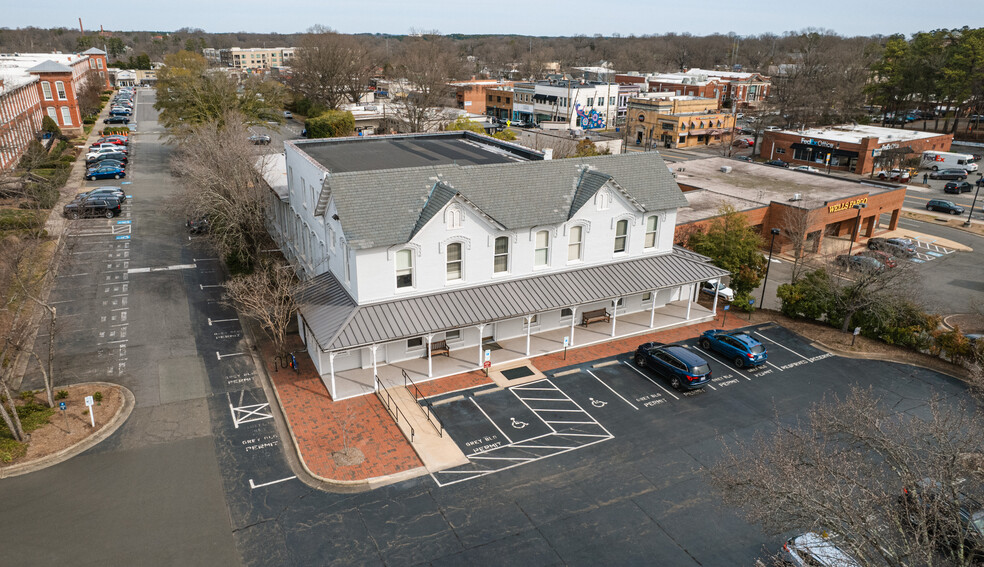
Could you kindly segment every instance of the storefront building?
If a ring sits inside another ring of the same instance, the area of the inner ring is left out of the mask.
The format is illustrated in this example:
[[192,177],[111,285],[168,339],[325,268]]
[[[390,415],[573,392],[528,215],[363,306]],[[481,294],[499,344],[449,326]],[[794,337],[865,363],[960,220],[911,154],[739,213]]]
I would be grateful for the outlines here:
[[798,131],[782,130],[766,131],[760,148],[761,156],[785,161],[797,165],[803,164],[860,174],[868,174],[883,167],[893,167],[894,164],[883,163],[889,152],[900,157],[918,158],[924,150],[948,151],[953,139],[952,134],[941,134],[862,125],[844,125]]

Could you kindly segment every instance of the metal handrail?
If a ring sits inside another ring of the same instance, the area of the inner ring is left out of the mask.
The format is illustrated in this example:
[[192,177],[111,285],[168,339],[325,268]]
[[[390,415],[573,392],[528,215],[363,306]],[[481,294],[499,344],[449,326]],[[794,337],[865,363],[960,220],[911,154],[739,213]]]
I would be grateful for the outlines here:
[[[437,415],[433,412],[432,405],[428,399],[423,395],[411,379],[405,369],[401,369],[404,379],[405,387],[415,399],[422,399],[425,404],[423,408],[428,419],[438,432],[440,437],[443,437],[443,433],[444,429],[443,424]],[[413,389],[409,389],[412,385]]]
[[377,376],[375,376],[376,388],[376,393],[377,397],[383,404],[397,423],[399,424],[401,415],[406,423],[410,431],[410,442],[414,443],[415,431],[411,423],[396,404],[389,392],[385,390],[384,386]]

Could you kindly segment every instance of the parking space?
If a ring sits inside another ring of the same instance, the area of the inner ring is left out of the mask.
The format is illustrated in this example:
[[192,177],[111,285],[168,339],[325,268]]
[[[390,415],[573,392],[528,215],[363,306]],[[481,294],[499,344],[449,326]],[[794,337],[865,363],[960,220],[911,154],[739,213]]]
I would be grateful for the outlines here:
[[802,379],[808,367],[828,362],[835,358],[781,327],[770,323],[743,329],[766,346],[768,363],[755,368],[738,368],[718,353],[701,348],[696,338],[680,343],[709,362],[713,377],[705,388],[683,392],[672,389],[667,380],[648,369],[635,366],[632,352],[576,368],[560,369],[548,374],[547,379],[509,388],[490,391],[484,387],[466,391],[454,401],[437,403],[435,410],[450,435],[469,459],[471,464],[434,474],[435,483],[444,486],[532,463],[548,457],[585,447],[651,426],[651,416],[687,410],[697,396],[704,400],[698,411],[712,411],[715,404],[735,395],[735,388],[771,388]]
[[922,263],[946,256],[955,252],[955,250],[934,244],[935,243],[919,240],[914,240],[916,251],[916,256],[910,260],[916,263]]

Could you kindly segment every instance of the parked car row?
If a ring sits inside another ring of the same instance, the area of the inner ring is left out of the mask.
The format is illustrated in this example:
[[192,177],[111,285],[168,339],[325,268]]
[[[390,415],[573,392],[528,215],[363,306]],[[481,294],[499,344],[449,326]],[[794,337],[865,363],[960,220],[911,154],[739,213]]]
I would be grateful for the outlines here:
[[[668,380],[670,386],[678,390],[692,390],[702,388],[712,380],[712,371],[709,363],[702,357],[686,346],[649,342],[639,345],[634,355],[634,361],[638,367],[650,370]],[[698,343],[703,350],[716,352],[732,362],[738,368],[754,367],[764,364],[767,360],[767,352],[763,344],[744,332],[715,329],[703,332]]]
[[122,205],[126,199],[125,193],[118,187],[100,187],[87,192],[79,193],[74,200],[64,206],[63,213],[67,218],[78,219],[85,217],[99,217],[112,218],[118,216],[122,211]]
[[84,176],[87,180],[106,179],[118,179],[126,177],[126,170],[128,161],[129,145],[129,137],[124,135],[111,135],[99,138],[89,149],[85,155],[86,163],[86,171]]

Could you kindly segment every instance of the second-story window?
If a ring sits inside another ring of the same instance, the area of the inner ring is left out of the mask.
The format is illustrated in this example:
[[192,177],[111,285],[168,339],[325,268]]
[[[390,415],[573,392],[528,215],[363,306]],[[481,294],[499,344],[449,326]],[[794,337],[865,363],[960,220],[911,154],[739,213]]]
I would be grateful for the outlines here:
[[583,227],[579,226],[571,226],[569,234],[568,261],[577,261],[582,259],[582,249]]
[[396,279],[397,289],[413,287],[413,264],[412,255],[413,251],[409,249],[401,250],[396,253]]
[[446,250],[446,277],[448,282],[450,282],[462,279],[462,243],[452,243],[447,245]]
[[657,231],[658,217],[655,215],[647,217],[646,221],[646,230],[644,248],[652,248],[656,247],[657,241]]
[[56,81],[55,85],[57,94],[59,100],[66,100],[67,96],[64,85],[63,81]]
[[547,266],[549,259],[549,232],[545,230],[536,233],[535,240],[535,251],[534,266]]
[[47,101],[53,100],[51,85],[48,81],[42,81],[41,84],[44,100],[49,100]]
[[616,231],[614,245],[614,253],[624,253],[626,250],[628,224],[628,220],[619,220],[616,224]]
[[494,273],[503,273],[508,271],[509,238],[504,236],[495,239],[494,248]]

